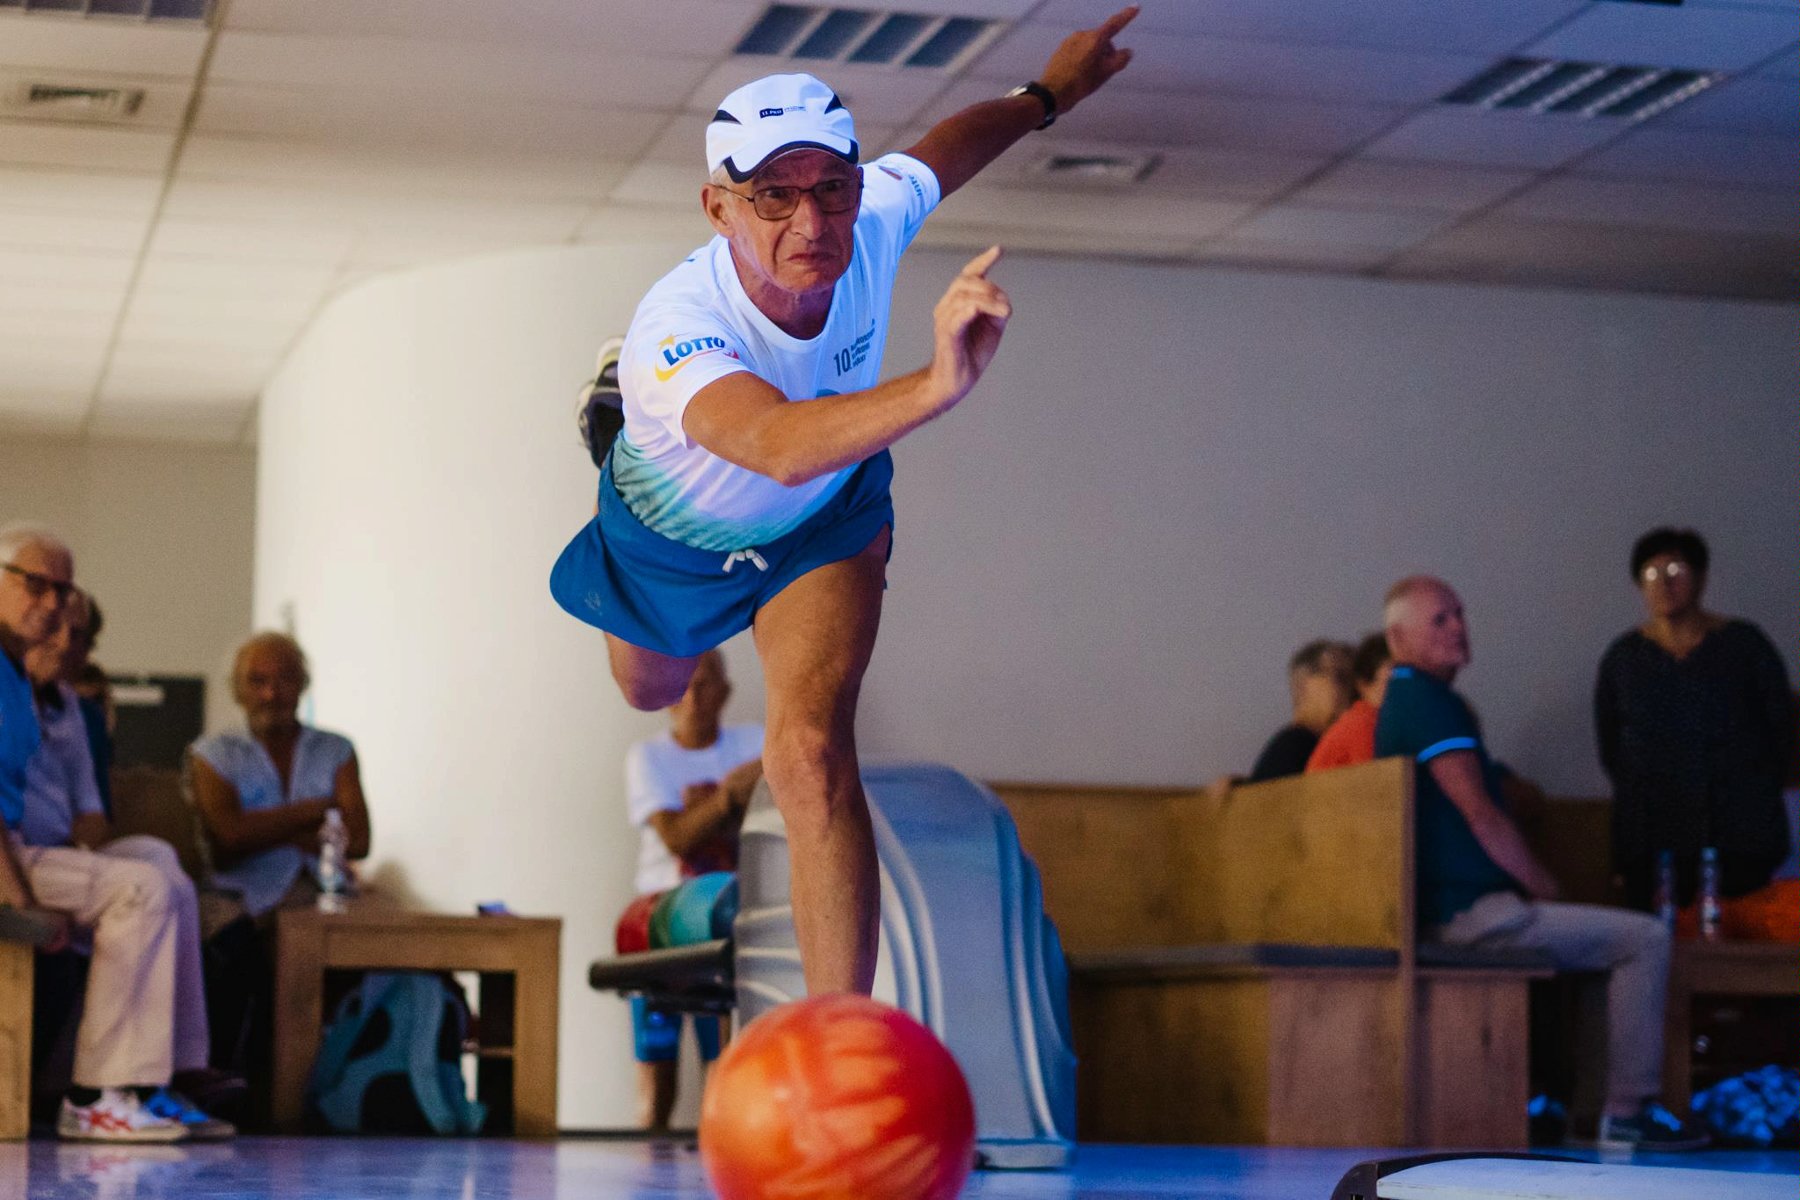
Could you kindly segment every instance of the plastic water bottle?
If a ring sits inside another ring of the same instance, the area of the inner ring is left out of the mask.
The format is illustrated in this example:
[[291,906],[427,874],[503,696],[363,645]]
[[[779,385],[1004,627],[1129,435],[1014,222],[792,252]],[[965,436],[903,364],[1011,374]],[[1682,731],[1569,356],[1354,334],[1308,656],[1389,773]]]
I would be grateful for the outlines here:
[[1676,924],[1677,908],[1673,851],[1665,849],[1659,852],[1656,863],[1654,902],[1656,916],[1665,927],[1672,930]]
[[337,808],[327,809],[319,836],[319,858],[317,876],[320,892],[316,903],[320,911],[330,913],[343,913],[347,907],[346,895],[348,886],[347,859],[349,835],[341,813]]
[[1721,933],[1720,869],[1717,848],[1709,846],[1703,849],[1701,856],[1698,900],[1700,935],[1702,939],[1709,941],[1719,940]]

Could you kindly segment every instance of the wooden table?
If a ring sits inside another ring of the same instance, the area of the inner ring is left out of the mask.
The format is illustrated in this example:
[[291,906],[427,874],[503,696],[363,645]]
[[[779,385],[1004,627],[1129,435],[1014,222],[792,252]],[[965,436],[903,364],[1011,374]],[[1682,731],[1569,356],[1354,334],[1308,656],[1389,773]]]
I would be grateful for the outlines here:
[[1691,1100],[1693,1039],[1692,1028],[1693,1001],[1699,996],[1800,996],[1800,948],[1779,943],[1676,941],[1671,962],[1665,1035],[1664,1102],[1676,1112],[1685,1112]]
[[297,1132],[301,1129],[307,1080],[322,1040],[326,972],[334,970],[471,971],[482,976],[477,1006],[481,1036],[478,1094],[496,1110],[489,1130],[524,1137],[553,1137],[557,1131],[558,1018],[561,920],[552,918],[482,917],[423,913],[359,904],[344,914],[325,914],[311,908],[282,911],[277,920],[274,1043],[273,1119],[280,1132]]

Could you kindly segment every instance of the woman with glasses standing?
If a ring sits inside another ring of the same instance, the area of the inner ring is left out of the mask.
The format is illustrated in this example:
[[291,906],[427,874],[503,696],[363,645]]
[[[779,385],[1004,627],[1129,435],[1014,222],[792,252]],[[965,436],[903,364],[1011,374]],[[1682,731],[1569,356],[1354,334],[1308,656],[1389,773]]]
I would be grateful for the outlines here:
[[1631,571],[1647,609],[1645,622],[1616,639],[1601,660],[1594,699],[1600,756],[1614,786],[1613,824],[1614,864],[1633,906],[1647,910],[1654,904],[1658,860],[1665,851],[1672,857],[1677,904],[1693,902],[1703,848],[1717,848],[1723,896],[1741,897],[1765,887],[1790,850],[1782,786],[1795,734],[1795,717],[1785,665],[1767,635],[1752,622],[1718,615],[1701,606],[1709,561],[1707,543],[1693,530],[1658,528],[1639,538],[1631,554]]

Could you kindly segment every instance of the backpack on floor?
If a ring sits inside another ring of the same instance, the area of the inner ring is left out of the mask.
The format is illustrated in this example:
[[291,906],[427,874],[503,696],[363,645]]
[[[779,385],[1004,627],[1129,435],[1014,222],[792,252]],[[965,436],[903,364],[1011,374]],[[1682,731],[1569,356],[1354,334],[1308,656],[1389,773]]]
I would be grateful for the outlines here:
[[328,1130],[341,1133],[472,1134],[479,1132],[487,1113],[484,1106],[468,1099],[460,1062],[470,1016],[463,995],[438,975],[424,972],[371,972],[343,999],[326,1031],[308,1088],[308,1112]]

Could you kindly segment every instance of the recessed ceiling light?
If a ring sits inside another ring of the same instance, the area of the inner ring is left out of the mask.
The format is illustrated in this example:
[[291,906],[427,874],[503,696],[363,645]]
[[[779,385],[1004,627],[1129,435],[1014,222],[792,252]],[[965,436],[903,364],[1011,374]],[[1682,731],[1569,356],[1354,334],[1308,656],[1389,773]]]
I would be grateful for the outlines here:
[[1440,102],[1488,110],[1640,121],[1665,111],[1724,79],[1724,72],[1693,69],[1623,65],[1517,57],[1501,61],[1440,98]]
[[967,61],[992,41],[1003,26],[1000,21],[889,10],[778,3],[770,5],[734,48],[738,55],[788,58],[797,62],[844,62],[918,69],[947,70]]
[[206,23],[211,15],[214,0],[0,0],[0,11],[22,12],[28,15],[53,15],[66,17],[121,18],[163,22]]
[[147,94],[143,88],[27,81],[0,95],[0,112],[14,118],[66,121],[111,122],[127,120],[138,112]]
[[1114,188],[1128,187],[1144,180],[1160,165],[1161,156],[1155,153],[1135,154],[1093,154],[1053,153],[1031,164],[1028,174],[1061,183]]

